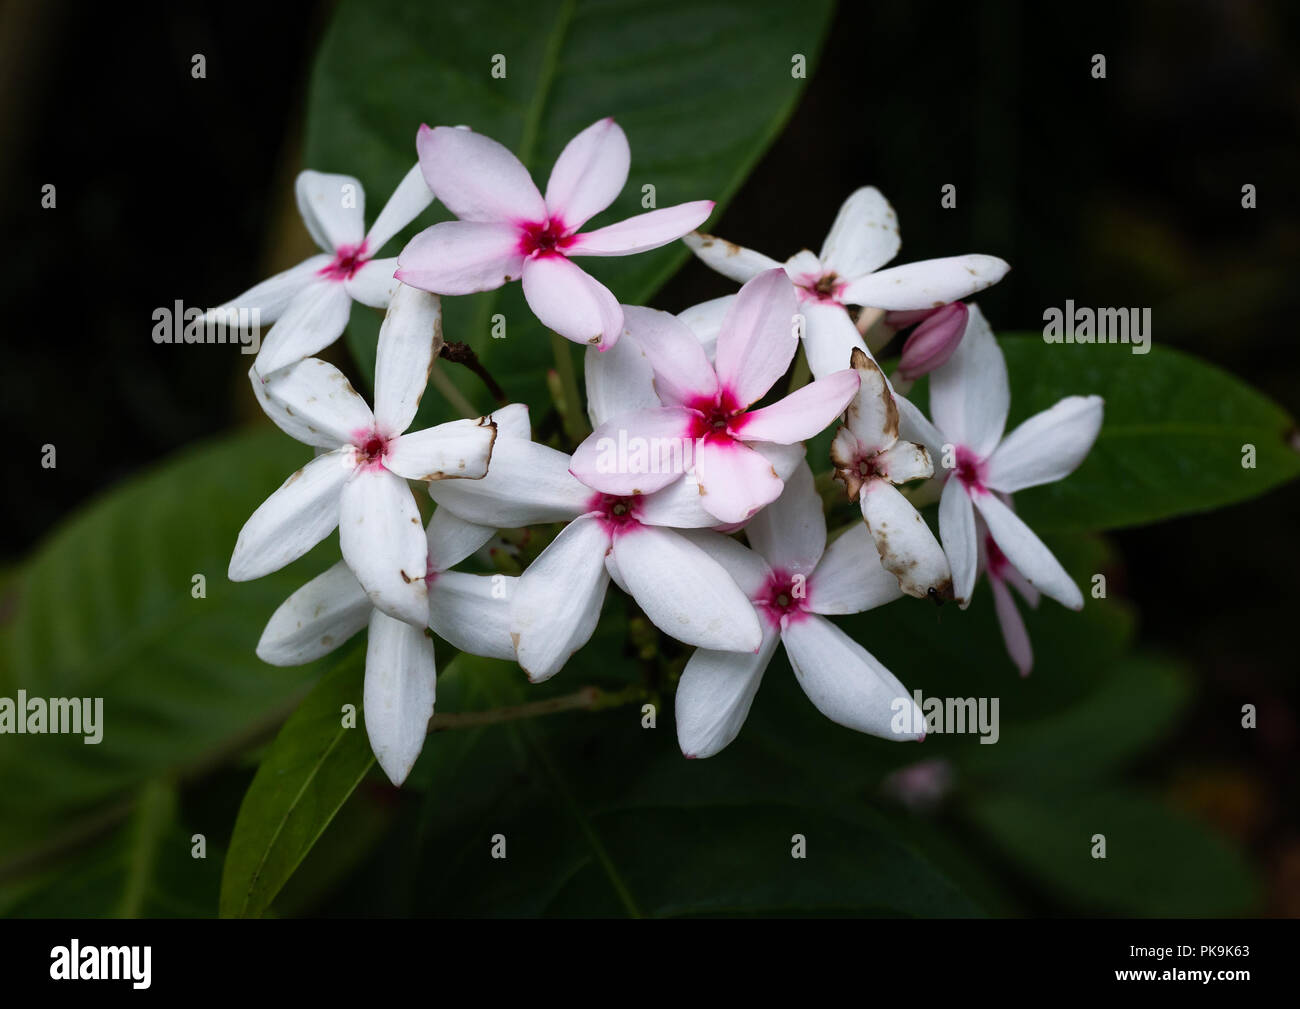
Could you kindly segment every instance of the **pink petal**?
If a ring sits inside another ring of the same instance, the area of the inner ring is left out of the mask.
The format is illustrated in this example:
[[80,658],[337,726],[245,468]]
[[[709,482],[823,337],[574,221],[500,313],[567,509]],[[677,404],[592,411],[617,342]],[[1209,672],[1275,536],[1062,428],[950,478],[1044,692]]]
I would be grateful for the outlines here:
[[742,439],[791,444],[810,438],[822,431],[838,417],[855,397],[859,387],[858,371],[846,369],[809,384],[769,406],[746,414],[731,423],[731,431]]
[[562,255],[541,255],[526,261],[523,270],[523,290],[529,306],[542,323],[563,337],[577,343],[606,347],[614,345],[623,329],[623,312],[617,301],[608,289]]
[[767,458],[739,442],[709,439],[696,445],[695,459],[696,473],[703,495],[703,506],[724,523],[734,523],[743,521],[780,496],[784,485]]
[[899,363],[899,374],[903,379],[911,381],[943,365],[955,352],[965,332],[968,318],[968,307],[962,302],[954,302],[929,315],[905,341]]
[[732,392],[739,403],[746,406],[762,397],[785,372],[796,353],[799,328],[796,324],[797,304],[793,285],[783,269],[773,269],[760,274],[742,287],[724,320],[717,340],[716,371],[721,383]]
[[641,410],[620,415],[597,428],[574,452],[569,470],[587,486],[604,493],[622,496],[650,494],[681,478],[690,465],[694,448],[691,432],[697,413],[679,407],[662,407]]
[[629,145],[623,130],[610,118],[605,118],[589,126],[570,140],[555,163],[548,182],[545,198],[547,209],[551,217],[560,218],[567,229],[576,229],[611,204],[626,183],[630,161]]
[[702,345],[687,325],[668,313],[636,309],[638,324],[635,339],[642,349],[654,372],[654,388],[664,405],[685,405],[700,399],[714,400],[718,386],[717,378]]
[[463,221],[542,221],[546,219],[546,206],[525,167],[507,148],[490,138],[466,129],[422,126],[417,136],[419,163],[427,185],[437,198]]
[[1023,676],[1027,676],[1031,672],[1033,661],[1032,646],[1022,617],[1017,608],[1009,588],[1001,579],[991,576],[989,580],[994,598],[995,609],[1008,653]]
[[591,232],[579,234],[566,250],[568,255],[617,256],[633,254],[660,247],[684,236],[706,220],[713,210],[714,201],[704,200],[685,203],[645,213]]
[[512,225],[496,222],[451,221],[436,224],[416,235],[398,256],[397,279],[413,287],[439,294],[460,295],[495,289],[521,276],[525,259],[520,247],[518,230]]

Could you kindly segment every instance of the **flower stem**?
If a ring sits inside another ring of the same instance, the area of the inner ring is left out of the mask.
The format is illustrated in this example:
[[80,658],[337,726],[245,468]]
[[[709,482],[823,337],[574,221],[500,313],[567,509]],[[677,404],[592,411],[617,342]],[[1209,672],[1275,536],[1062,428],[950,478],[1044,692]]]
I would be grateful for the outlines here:
[[503,722],[536,717],[572,710],[597,711],[643,700],[647,695],[643,687],[636,686],[610,693],[593,686],[587,686],[573,693],[549,699],[482,711],[434,714],[429,723],[429,732],[453,729],[482,727]]
[[590,432],[582,407],[571,351],[571,343],[553,331],[550,335],[555,363],[555,371],[561,394],[557,407],[560,413],[565,432],[575,446],[581,443]]
[[440,352],[440,357],[450,362],[464,365],[482,380],[495,401],[500,405],[507,405],[509,401],[501,387],[482,363],[473,350],[463,342],[443,343]]

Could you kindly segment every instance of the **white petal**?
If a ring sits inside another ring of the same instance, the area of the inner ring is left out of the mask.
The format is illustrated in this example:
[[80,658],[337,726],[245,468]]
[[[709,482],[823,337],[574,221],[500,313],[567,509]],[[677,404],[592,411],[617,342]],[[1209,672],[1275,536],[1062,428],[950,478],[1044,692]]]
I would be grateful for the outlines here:
[[876,270],[895,257],[901,244],[897,216],[886,198],[874,187],[863,187],[851,194],[841,207],[818,257],[825,268],[846,279],[856,278]]
[[1001,439],[1009,407],[1009,386],[1005,360],[989,326],[978,307],[970,305],[966,331],[961,342],[949,361],[930,374],[930,413],[937,427],[951,442],[967,446],[982,459],[988,457]]
[[277,320],[298,293],[321,278],[320,272],[332,261],[330,255],[316,255],[263,281],[229,301],[205,313],[205,321],[221,322],[240,321],[229,314],[244,309],[251,326],[253,322],[252,311],[257,311],[256,326],[267,326]]
[[419,164],[427,184],[436,197],[460,219],[472,221],[510,221],[541,222],[546,219],[545,203],[522,163],[504,146],[492,139],[465,129],[422,126],[417,136]]
[[644,316],[662,314],[652,310],[636,307],[624,307],[625,325],[624,333],[614,345],[606,348],[589,347],[585,354],[585,373],[589,420],[595,429],[617,415],[662,405],[655,391],[653,370],[636,335],[640,331]]
[[727,572],[746,596],[751,599],[758,598],[772,574],[770,566],[757,552],[748,548],[730,536],[707,530],[692,530],[680,533],[719,563]]
[[841,294],[841,299],[847,303],[894,311],[916,310],[937,307],[966,298],[994,284],[1010,269],[1006,261],[978,253],[906,264],[872,273],[851,282]]
[[520,579],[503,575],[479,575],[456,572],[442,572],[435,577],[429,587],[429,625],[434,632],[460,650],[469,654],[514,661],[515,652],[510,633],[510,598]]
[[397,257],[367,261],[352,277],[343,281],[343,285],[348,294],[353,300],[372,308],[387,309],[400,283],[395,275],[398,265]]
[[518,227],[506,222],[449,221],[436,224],[420,232],[399,253],[396,275],[402,282],[421,289],[447,295],[462,295],[495,289],[522,276],[524,260]]
[[678,684],[675,702],[677,737],[682,753],[690,758],[705,758],[716,754],[734,740],[747,716],[763,675],[780,639],[774,629],[767,629],[757,653],[697,649],[685,666]]
[[265,336],[254,363],[260,374],[266,376],[279,369],[316,353],[339,338],[348,322],[352,302],[343,284],[321,280],[308,286],[297,295]]
[[789,621],[782,631],[781,636],[797,679],[813,704],[832,721],[858,731],[896,741],[915,740],[924,737],[924,721],[906,689],[893,674],[860,645],[824,617],[809,614],[805,619]]
[[760,275],[743,286],[724,321],[718,338],[716,364],[718,378],[744,407],[762,397],[786,371],[797,349],[796,300],[793,286],[783,269],[777,268]]
[[295,193],[300,214],[313,238],[324,251],[333,252],[343,246],[358,246],[364,238],[364,191],[359,180],[351,176],[308,171],[300,172],[295,183]]
[[1010,589],[1004,581],[995,577],[990,577],[989,581],[994,599],[995,609],[1008,653],[1017,667],[1022,676],[1028,675],[1032,668],[1033,660],[1032,646],[1023,619],[1016,606]]
[[263,408],[276,424],[292,435],[300,424],[310,437],[305,443],[328,448],[336,448],[367,436],[374,427],[375,419],[365,401],[353,388],[345,375],[334,366],[320,359],[308,358],[272,373],[261,383],[255,373],[251,377],[256,392],[260,384]]
[[531,431],[529,410],[526,404],[518,403],[513,403],[502,407],[490,414],[492,421],[497,425],[498,437],[521,439],[525,441],[531,440]]
[[604,561],[610,538],[598,518],[585,516],[572,521],[527,569],[516,585],[511,606],[510,629],[519,663],[534,682],[545,680],[559,671],[571,655],[589,640],[595,628],[609,580]]
[[343,490],[339,505],[340,548],[344,558],[376,607],[397,619],[419,626],[427,623],[427,600],[425,578],[427,571],[427,545],[417,506],[406,482],[383,468],[359,469]]
[[806,456],[806,451],[802,443],[783,445],[770,442],[754,442],[749,447],[767,459],[778,478],[783,481],[788,480]]
[[608,494],[627,496],[652,493],[681,478],[689,467],[697,447],[692,436],[692,423],[698,415],[681,407],[654,407],[630,413],[621,413],[600,426],[577,447],[570,463],[570,471],[587,486]]
[[698,304],[680,312],[677,317],[689,327],[703,346],[710,363],[714,361],[716,354],[716,344],[722,323],[735,300],[735,295],[727,295]]
[[619,256],[635,254],[658,248],[686,235],[705,221],[713,210],[714,201],[702,200],[685,203],[650,211],[590,232],[577,235],[565,253],[574,256]]
[[655,492],[643,496],[637,500],[636,519],[644,524],[680,529],[696,529],[712,527],[718,524],[718,519],[704,508],[703,497],[695,474],[689,471],[682,478]]
[[702,346],[689,327],[670,313],[639,309],[634,316],[628,327],[641,347],[654,373],[654,389],[663,405],[690,405],[701,399],[714,400],[718,386],[717,378]]
[[978,569],[978,548],[974,510],[967,492],[957,478],[949,478],[943,488],[939,506],[939,520],[941,541],[948,560],[953,579],[953,594],[960,607],[964,610],[969,604]]
[[882,565],[896,577],[904,593],[917,598],[930,598],[939,601],[953,598],[952,576],[945,552],[919,513],[893,485],[878,477],[864,482],[860,492],[860,503],[863,517],[875,543]]
[[894,402],[899,414],[899,434],[901,438],[919,443],[926,447],[932,458],[932,462],[936,459],[942,459],[943,447],[949,441],[912,402],[902,395],[894,394]]
[[443,343],[441,328],[441,304],[438,296],[404,285],[396,292],[380,327],[375,368],[375,415],[382,430],[391,436],[405,431],[414,418],[427,383],[429,373]]
[[526,300],[539,321],[565,338],[581,344],[610,345],[617,341],[623,327],[623,312],[617,301],[605,286],[561,255],[549,255],[528,259],[523,266],[523,287]]
[[344,562],[340,561],[304,585],[287,598],[273,614],[261,636],[256,651],[261,660],[277,666],[293,666],[308,663],[332,651],[368,624],[372,608],[368,597]]
[[626,135],[613,119],[608,117],[592,124],[570,140],[555,163],[548,181],[545,197],[547,209],[551,216],[560,218],[566,230],[576,229],[612,203],[626,183],[630,162],[630,151]]
[[438,507],[426,528],[426,541],[429,571],[444,572],[479,550],[496,534],[496,528],[467,521],[445,507]]
[[349,446],[317,457],[288,478],[251,516],[240,531],[229,567],[228,577],[233,581],[247,581],[277,570],[300,557],[331,533],[339,523],[340,499],[345,484],[355,469],[354,450]]
[[408,479],[427,481],[462,478],[476,480],[484,476],[488,469],[496,434],[495,426],[488,417],[448,422],[431,428],[405,434],[392,443],[383,458],[383,465],[392,472]]
[[898,579],[881,566],[875,545],[865,524],[856,523],[831,543],[807,583],[808,595],[806,606],[813,612],[821,614],[849,614],[867,611],[902,597]]
[[488,472],[481,480],[453,480],[435,481],[429,485],[430,496],[440,505],[449,508],[462,518],[503,529],[517,528],[533,524],[568,520],[586,511],[594,493],[569,473],[570,456],[546,446],[511,438],[500,438],[494,445]]
[[1014,567],[1038,590],[1071,609],[1080,610],[1084,604],[1082,593],[1056,558],[1024,522],[994,494],[983,493],[975,495],[975,501],[994,541]]
[[434,198],[425,181],[418,161],[406,174],[396,188],[372,225],[366,237],[367,249],[371,255],[378,253],[388,241],[409,224],[432,203]]
[[664,632],[686,643],[714,649],[751,652],[760,646],[762,632],[753,605],[722,566],[694,543],[673,531],[651,526],[638,526],[614,536],[613,552],[627,589],[652,622]]
[[764,255],[711,235],[693,233],[683,236],[683,242],[707,265],[724,276],[743,284],[762,272],[782,266],[778,262]]
[[856,349],[870,356],[870,352],[847,311],[842,305],[809,301],[803,301],[799,308],[805,319],[803,345],[809,367],[814,377],[820,379],[851,366],[852,354]]
[[432,642],[421,627],[415,627],[375,610],[370,620],[363,697],[363,709],[366,732],[377,761],[393,784],[400,786],[409,773],[423,747],[434,708],[436,687],[436,669]]
[[1103,400],[1097,396],[1072,396],[1063,399],[1050,408],[1029,418],[1007,435],[989,459],[986,480],[988,486],[1006,493],[1060,480],[1072,473],[1088,454],[1099,433],[1103,416]]
[[800,464],[788,480],[780,497],[756,515],[746,528],[746,535],[752,547],[775,569],[791,574],[800,573],[808,575],[817,565],[826,546],[826,527],[821,498],[816,491],[810,467],[805,462]]

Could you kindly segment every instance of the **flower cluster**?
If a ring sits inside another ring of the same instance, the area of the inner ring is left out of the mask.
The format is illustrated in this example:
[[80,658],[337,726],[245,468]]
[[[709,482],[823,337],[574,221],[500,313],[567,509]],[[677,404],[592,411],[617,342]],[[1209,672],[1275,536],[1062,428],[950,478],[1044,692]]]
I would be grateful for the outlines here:
[[[1041,592],[1076,610],[1084,603],[1077,585],[1012,508],[1011,493],[1067,476],[1098,436],[1103,407],[1098,397],[1069,397],[1004,435],[1010,393],[1003,356],[979,308],[962,300],[1002,278],[1008,265],[992,256],[967,255],[882,269],[900,248],[895,213],[878,190],[863,187],[845,201],[818,256],[804,250],[784,263],[696,231],[714,207],[706,200],[655,210],[592,231],[579,230],[614,201],[627,181],[631,153],[623,130],[605,118],[573,137],[557,160],[543,194],[507,148],[464,127],[420,128],[417,162],[367,232],[361,183],[347,176],[304,172],[297,181],[298,207],[324,253],[258,285],[225,307],[257,308],[274,324],[249,375],[258,401],[274,423],[317,452],[255,511],[239,535],[228,572],[234,581],[259,577],[289,564],[338,529],[342,560],[292,594],[270,618],[257,653],[274,665],[308,663],[369,628],[363,701],[366,730],[379,763],[395,784],[404,781],[421,749],[434,708],[436,672],[430,631],[464,652],[516,661],[534,683],[552,677],[593,636],[611,580],[664,633],[693,648],[676,693],[676,733],[687,757],[712,756],[738,734],[778,641],[811,703],[838,724],[887,739],[919,739],[896,730],[898,706],[914,704],[900,680],[829,618],[873,609],[905,595],[968,606],[979,571],[987,573],[1010,654],[1024,673],[1032,664],[1029,642],[1008,585],[1035,606]],[[442,342],[440,298],[488,290],[518,280],[536,318],[562,337],[585,345],[587,412],[594,430],[571,454],[534,440],[526,406],[409,432]],[[625,304],[572,261],[577,257],[636,254],[681,239],[718,272],[743,284],[738,292],[675,315]],[[386,310],[377,345],[373,411],[336,368],[312,356],[341,335],[353,300]],[[453,571],[504,531],[552,524],[563,527],[518,577]],[[391,260],[374,256],[436,198],[458,219],[428,226]],[[829,540],[824,501],[844,492],[863,518]],[[892,379],[877,364],[869,345],[913,326]],[[838,422],[828,459],[807,459],[805,443]],[[928,373],[929,418],[904,395]],[[411,483],[425,487],[436,508],[424,526]],[[938,538],[916,506],[938,498]]]

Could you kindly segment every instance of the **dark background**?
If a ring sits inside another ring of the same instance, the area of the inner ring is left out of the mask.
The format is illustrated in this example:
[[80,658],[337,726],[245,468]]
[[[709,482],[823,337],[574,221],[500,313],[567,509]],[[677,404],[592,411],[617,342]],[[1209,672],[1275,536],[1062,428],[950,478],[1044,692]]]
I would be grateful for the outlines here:
[[[859,184],[878,184],[899,211],[905,241],[899,262],[964,252],[994,253],[1013,263],[1013,273],[980,301],[997,330],[1039,329],[1045,307],[1064,304],[1151,307],[1155,340],[1202,356],[1263,390],[1294,414],[1300,413],[1300,352],[1296,340],[1300,81],[1296,60],[1300,4],[1148,1],[1131,3],[845,3],[795,118],[712,231],[780,258],[820,242],[842,199]],[[178,5],[6,4],[0,11],[0,178],[7,250],[0,280],[6,336],[0,407],[9,451],[0,564],[13,564],[86,497],[179,448],[254,415],[243,377],[250,359],[216,346],[205,357],[153,344],[151,312],[179,298],[198,308],[229,298],[287,262],[282,246],[301,240],[290,189],[298,164],[307,73],[329,4],[224,2]],[[1292,485],[1256,502],[1117,535],[1126,564],[1120,590],[1137,601],[1143,642],[1180,653],[1197,671],[1198,696],[1179,733],[1138,772],[1181,804],[1243,843],[1267,875],[1269,912],[1300,916],[1300,817],[1297,813],[1296,565],[1300,557],[1300,487]],[[734,285],[691,262],[656,300],[673,311],[733,289]],[[1258,732],[1239,730],[1240,705],[1251,701],[1263,714]],[[957,185],[957,209],[940,209],[940,186]],[[39,468],[43,444],[57,446],[58,469]],[[41,185],[57,186],[57,209],[40,208]],[[1257,186],[1258,210],[1241,208],[1243,184]],[[190,77],[192,54],[207,56],[207,79]],[[1107,57],[1106,80],[1090,76],[1094,52]]]

